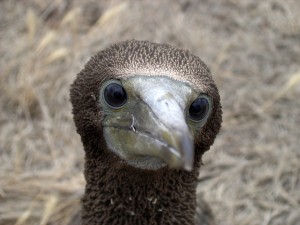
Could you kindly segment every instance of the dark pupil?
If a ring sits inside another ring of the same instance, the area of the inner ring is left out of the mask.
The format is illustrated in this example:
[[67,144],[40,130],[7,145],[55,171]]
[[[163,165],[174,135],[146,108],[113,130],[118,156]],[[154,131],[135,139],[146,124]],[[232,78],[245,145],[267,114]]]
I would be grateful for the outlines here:
[[125,104],[125,103],[127,99],[127,95],[124,89],[121,85],[114,83],[112,83],[107,86],[104,91],[104,96],[106,101],[110,106],[115,107],[119,107]]
[[207,99],[205,98],[197,98],[191,105],[189,109],[189,114],[191,119],[194,120],[198,121],[203,119],[207,114],[209,109],[209,104]]

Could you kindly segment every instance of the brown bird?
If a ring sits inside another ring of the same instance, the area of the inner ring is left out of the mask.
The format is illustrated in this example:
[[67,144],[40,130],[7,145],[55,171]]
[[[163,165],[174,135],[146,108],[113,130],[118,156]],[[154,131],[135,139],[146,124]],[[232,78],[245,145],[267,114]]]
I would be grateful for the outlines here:
[[197,205],[196,186],[203,153],[209,149],[221,127],[222,115],[219,93],[208,68],[198,57],[185,50],[180,50],[168,45],[132,40],[113,45],[92,57],[78,75],[71,87],[71,99],[75,124],[82,141],[86,155],[85,160],[85,169],[86,189],[82,200],[81,221],[82,225],[115,224],[153,224],[176,224],[180,225],[195,224],[213,224],[210,211],[205,209],[206,205]]

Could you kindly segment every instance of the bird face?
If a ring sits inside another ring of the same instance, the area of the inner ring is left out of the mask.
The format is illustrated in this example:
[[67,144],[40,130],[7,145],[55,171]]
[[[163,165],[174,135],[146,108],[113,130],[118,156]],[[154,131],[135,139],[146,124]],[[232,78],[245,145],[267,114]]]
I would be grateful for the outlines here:
[[196,56],[185,50],[180,50],[168,45],[152,43],[147,41],[140,41],[132,40],[119,43],[99,52],[88,61],[84,68],[78,75],[71,87],[70,95],[73,108],[74,121],[84,146],[88,166],[95,165],[115,168],[115,166],[127,164],[139,168],[153,170],[168,166],[172,168],[189,170],[196,169],[200,166],[202,154],[209,149],[221,127],[222,113],[218,90],[206,65]]
[[99,93],[99,103],[103,118],[102,122],[103,130],[103,134],[108,148],[132,166],[139,168],[154,170],[166,166],[183,169],[190,171],[193,169],[194,156],[194,141],[195,137],[201,130],[207,121],[212,111],[212,97],[205,93],[205,91],[186,83],[164,76],[137,76],[123,77],[107,80],[101,85]]

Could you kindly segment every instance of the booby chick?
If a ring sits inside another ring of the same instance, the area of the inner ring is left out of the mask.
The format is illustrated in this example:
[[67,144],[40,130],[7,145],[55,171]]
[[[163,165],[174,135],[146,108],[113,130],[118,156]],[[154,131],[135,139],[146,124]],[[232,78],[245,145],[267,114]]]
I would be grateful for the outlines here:
[[86,187],[82,202],[81,220],[83,225],[118,224],[129,224],[134,225],[141,224],[176,224],[180,225],[207,224],[204,220],[199,218],[196,202],[196,193],[197,181],[203,153],[209,149],[221,127],[222,115],[219,93],[208,68],[198,57],[185,50],[180,50],[168,45],[134,40],[115,44],[92,57],[78,75],[71,87],[71,99],[75,124],[82,141],[86,155],[85,160],[85,171]]

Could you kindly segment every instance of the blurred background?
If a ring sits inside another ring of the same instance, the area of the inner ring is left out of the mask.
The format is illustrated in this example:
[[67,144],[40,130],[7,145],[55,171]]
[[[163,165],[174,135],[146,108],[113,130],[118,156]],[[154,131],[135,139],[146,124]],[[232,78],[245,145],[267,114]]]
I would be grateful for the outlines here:
[[219,225],[300,225],[300,33],[300,0],[171,0],[165,1],[77,0],[0,0],[0,7],[0,221],[0,225],[63,225],[68,223],[73,215],[79,208],[80,198],[84,190],[83,165],[84,155],[79,137],[73,124],[69,99],[69,86],[90,56],[113,43],[128,39],[137,39],[169,44],[189,50],[203,60],[209,67],[220,90],[224,114],[223,127],[213,147],[204,156],[199,182],[198,191],[210,205]]

